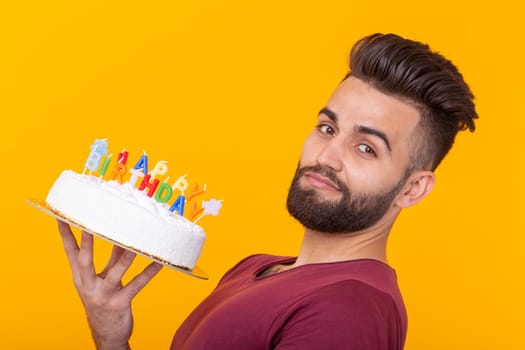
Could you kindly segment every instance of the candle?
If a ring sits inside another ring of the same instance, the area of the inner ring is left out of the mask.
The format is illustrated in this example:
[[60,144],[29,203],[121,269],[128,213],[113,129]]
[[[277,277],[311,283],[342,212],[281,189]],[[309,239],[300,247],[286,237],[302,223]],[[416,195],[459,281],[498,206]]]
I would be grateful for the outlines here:
[[204,211],[204,208],[200,207],[199,209],[197,203],[197,202],[192,202],[186,215],[189,220],[192,221],[200,214]]
[[135,187],[136,181],[137,183],[138,178],[144,176],[143,172],[141,170],[133,169],[134,168],[130,169],[131,175],[129,180],[128,181],[132,187]]
[[111,177],[112,180],[118,180],[118,182],[122,184],[124,182],[123,177],[127,172],[127,168],[124,164],[120,163],[116,163],[116,164]]
[[184,212],[185,198],[183,194],[181,194],[172,205],[169,209],[169,212],[172,213],[175,211],[177,211],[180,216],[184,216]]
[[117,162],[125,165],[127,162],[128,157],[128,153],[124,148],[119,154],[117,160]]
[[219,212],[222,207],[222,200],[211,199],[210,201],[204,201],[202,202],[203,212],[197,219],[192,222],[197,223],[200,219],[206,215],[211,215],[216,216],[220,213]]
[[141,156],[141,157],[137,162],[134,167],[134,169],[141,169],[145,175],[148,174],[148,158],[146,154],[145,154]]
[[90,171],[94,171],[98,169],[100,163],[101,157],[101,156],[99,153],[95,152],[91,152],[89,155],[84,167],[90,170]]
[[179,190],[183,194],[186,189],[187,189],[188,185],[188,183],[186,179],[184,178],[188,175],[186,174],[177,179],[175,183],[172,185],[172,189],[175,190]]
[[151,175],[149,174],[145,174],[142,182],[138,189],[140,191],[145,190],[143,189],[148,188],[147,197],[152,197],[159,184],[159,180],[155,179],[151,182],[149,182]]
[[106,174],[108,166],[110,162],[112,154],[109,154],[105,159],[103,164],[100,170],[100,174],[99,172],[100,178],[101,178]]
[[194,198],[195,197],[204,194],[206,190],[206,185],[205,183],[202,190],[199,190],[198,187],[199,187],[197,183],[195,183],[191,191],[187,197],[187,200],[188,202]]
[[90,153],[84,167],[84,173],[86,168],[92,171],[96,171],[100,164],[101,158],[108,153],[108,143],[106,139],[96,139],[90,147]]
[[160,184],[158,189],[156,193],[155,194],[155,198],[158,202],[163,203],[164,203],[170,200],[172,196],[173,190],[171,186],[165,182],[164,182]]
[[152,171],[150,173],[152,178],[158,176],[164,175],[166,174],[168,170],[167,163],[166,161],[158,161]]
[[[186,199],[186,203],[188,203],[196,197],[205,193],[206,189],[206,184],[204,184],[203,189],[199,191],[199,187],[197,183],[195,183]],[[192,202],[187,213],[188,220],[192,220],[204,210],[203,208],[197,208],[197,204],[196,202]]]
[[102,155],[106,155],[108,152],[108,143],[107,139],[95,139],[94,143],[90,146],[91,153],[92,152],[96,151],[96,152],[101,154]]

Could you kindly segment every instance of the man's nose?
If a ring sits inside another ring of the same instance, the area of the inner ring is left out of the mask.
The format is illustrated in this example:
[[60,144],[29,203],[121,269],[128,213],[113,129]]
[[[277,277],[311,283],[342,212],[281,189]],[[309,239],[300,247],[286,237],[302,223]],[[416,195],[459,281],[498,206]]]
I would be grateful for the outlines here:
[[317,161],[319,165],[329,167],[333,170],[337,172],[342,170],[343,164],[343,158],[344,148],[342,140],[336,137],[334,137],[324,144],[317,157]]

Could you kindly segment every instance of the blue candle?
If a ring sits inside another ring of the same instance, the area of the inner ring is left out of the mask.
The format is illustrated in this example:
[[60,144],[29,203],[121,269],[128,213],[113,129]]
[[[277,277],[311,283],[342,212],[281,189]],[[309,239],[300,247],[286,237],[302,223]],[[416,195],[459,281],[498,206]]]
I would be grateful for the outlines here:
[[184,214],[185,197],[182,193],[175,201],[171,207],[169,208],[169,212],[172,213],[176,210],[180,216],[183,216]]
[[137,162],[135,166],[134,165],[134,169],[138,170],[141,169],[144,175],[148,174],[148,158],[146,154],[144,154]]
[[103,156],[105,156],[108,152],[108,142],[104,139],[96,139],[90,147],[91,152],[90,153],[84,167],[91,171],[95,171],[99,168],[100,162]]

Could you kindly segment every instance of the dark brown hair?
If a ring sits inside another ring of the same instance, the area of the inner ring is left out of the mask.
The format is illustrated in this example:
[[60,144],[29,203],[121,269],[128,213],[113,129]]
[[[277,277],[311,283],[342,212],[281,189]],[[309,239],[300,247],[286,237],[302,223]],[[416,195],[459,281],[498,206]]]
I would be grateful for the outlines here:
[[474,96],[458,70],[451,62],[438,53],[431,51],[428,45],[403,38],[394,34],[381,34],[377,33],[366,37],[358,41],[351,50],[350,59],[350,71],[346,77],[353,76],[369,84],[384,93],[414,104],[420,111],[419,133],[411,143],[412,169],[435,169],[440,163],[452,146],[457,132],[461,130],[475,131],[474,119],[478,117],[473,102]]

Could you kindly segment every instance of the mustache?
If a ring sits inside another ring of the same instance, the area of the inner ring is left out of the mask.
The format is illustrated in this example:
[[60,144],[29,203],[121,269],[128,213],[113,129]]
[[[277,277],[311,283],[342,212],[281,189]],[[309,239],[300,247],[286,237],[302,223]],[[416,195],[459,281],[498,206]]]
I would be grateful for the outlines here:
[[307,172],[313,172],[323,176],[327,178],[333,182],[342,192],[349,192],[349,190],[345,183],[338,178],[334,171],[330,168],[319,165],[313,166],[307,166],[299,167],[297,171],[297,178],[301,177]]

